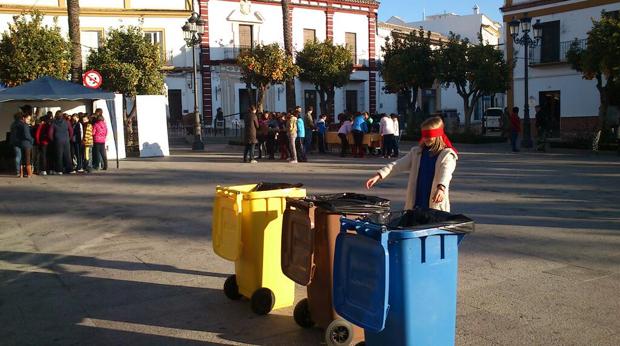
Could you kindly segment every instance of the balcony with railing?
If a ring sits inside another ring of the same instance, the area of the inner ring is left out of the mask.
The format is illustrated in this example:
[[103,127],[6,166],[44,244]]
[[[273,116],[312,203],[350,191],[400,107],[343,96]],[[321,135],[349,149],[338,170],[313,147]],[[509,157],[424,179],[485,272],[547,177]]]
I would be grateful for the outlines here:
[[234,60],[238,58],[241,53],[250,51],[253,47],[249,45],[239,45],[241,46],[226,47],[222,48],[224,49],[224,59],[227,60]]
[[[542,66],[552,64],[561,64],[568,63],[567,58],[567,54],[575,40],[570,41],[559,42],[548,44],[543,43],[532,49],[529,51],[530,66]],[[582,39],[577,41],[580,48],[585,49],[587,45],[587,39]]]

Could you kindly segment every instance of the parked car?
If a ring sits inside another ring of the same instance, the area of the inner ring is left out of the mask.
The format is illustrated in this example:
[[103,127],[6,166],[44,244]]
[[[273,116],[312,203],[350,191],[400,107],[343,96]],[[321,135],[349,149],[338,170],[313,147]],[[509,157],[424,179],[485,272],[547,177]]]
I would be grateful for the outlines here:
[[503,128],[503,109],[499,108],[489,108],[483,113],[482,126],[482,133],[483,135],[491,131],[496,131],[501,132]]

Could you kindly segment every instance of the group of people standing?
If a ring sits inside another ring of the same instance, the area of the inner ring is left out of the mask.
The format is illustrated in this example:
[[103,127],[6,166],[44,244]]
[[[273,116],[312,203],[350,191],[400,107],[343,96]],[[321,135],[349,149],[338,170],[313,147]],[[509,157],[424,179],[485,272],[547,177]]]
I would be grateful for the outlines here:
[[[355,116],[347,116],[341,119],[341,124],[338,132],[338,136],[341,142],[341,157],[347,156],[349,148],[352,147],[352,154],[354,157],[363,158],[366,150],[363,142],[365,133],[372,133],[375,129],[381,134],[381,154],[386,158],[399,156],[400,130],[398,115],[394,114],[388,115],[384,113],[380,115],[379,125],[375,127],[373,118],[366,112],[360,113]],[[353,138],[353,145],[351,146],[348,139],[349,132]],[[374,148],[370,147],[368,152],[373,152]]]
[[[307,162],[307,156],[313,146],[313,133],[316,132],[319,152],[324,153],[326,148],[325,137],[327,130],[326,115],[322,115],[315,121],[313,116],[314,108],[310,106],[304,114],[301,107],[297,107],[293,110],[285,113],[275,113],[267,112],[257,113],[256,106],[250,106],[245,122],[245,146],[243,162],[258,163],[257,159],[267,158],[275,161],[275,155],[279,152],[279,159],[290,163]],[[258,157],[255,157],[255,151],[258,146]]]
[[29,105],[21,107],[21,112],[17,113],[11,126],[10,141],[15,153],[15,168],[17,177],[31,177],[35,174],[42,175],[56,175],[81,173],[101,169],[106,170],[108,163],[105,145],[107,134],[107,126],[104,119],[102,110],[98,109],[91,115],[80,113],[70,115],[58,110],[54,115],[51,111],[38,118],[33,117],[33,108]]
[[[309,106],[304,114],[301,107],[297,106],[294,110],[283,113],[257,112],[256,107],[250,106],[245,122],[245,146],[243,162],[258,163],[257,159],[268,158],[274,161],[276,153],[280,154],[279,160],[287,160],[291,163],[307,162],[308,153],[312,151],[314,143],[318,149],[319,153],[326,153],[327,145],[326,138],[329,127],[328,122],[328,116],[324,114],[315,119],[313,106]],[[397,115],[382,114],[378,125],[367,112],[353,114],[348,116],[343,113],[338,116],[340,123],[338,130],[338,136],[341,141],[341,156],[347,156],[350,146],[354,157],[364,157],[366,149],[364,145],[364,135],[374,131],[379,132],[382,137],[382,156],[387,157],[398,157],[400,131]],[[351,146],[347,137],[351,133],[353,138],[353,146]],[[258,146],[258,157],[255,157],[255,151]],[[371,153],[375,148],[368,148]]]

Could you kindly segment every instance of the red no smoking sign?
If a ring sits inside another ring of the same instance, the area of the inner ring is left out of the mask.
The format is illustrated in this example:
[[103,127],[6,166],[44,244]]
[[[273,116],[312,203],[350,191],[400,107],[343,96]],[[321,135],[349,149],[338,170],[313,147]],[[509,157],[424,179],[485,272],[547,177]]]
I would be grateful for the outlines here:
[[86,72],[85,72],[83,76],[83,85],[89,88],[96,89],[100,88],[102,84],[103,80],[101,75],[98,71],[94,70],[90,70]]

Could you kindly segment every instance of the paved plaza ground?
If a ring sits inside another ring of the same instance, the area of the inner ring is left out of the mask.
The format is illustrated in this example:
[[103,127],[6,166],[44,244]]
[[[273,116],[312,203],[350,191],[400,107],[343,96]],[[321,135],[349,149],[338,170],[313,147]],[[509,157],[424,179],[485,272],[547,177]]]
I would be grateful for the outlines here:
[[[177,149],[169,159],[132,159],[121,162],[121,169],[84,176],[53,176],[22,179],[0,176],[0,345],[78,344],[83,345],[153,345],[198,344],[321,345],[322,333],[319,329],[301,330],[292,319],[292,308],[277,310],[265,317],[254,316],[247,301],[229,301],[223,294],[222,285],[235,266],[213,254],[210,237],[211,215],[215,186],[266,181],[302,182],[313,193],[348,191],[364,193],[363,181],[387,161],[379,158],[361,160],[331,156],[310,156],[311,163],[295,165],[270,161],[253,165],[240,163],[241,148],[210,144],[204,154]],[[461,154],[451,191],[452,211],[465,214],[477,221],[476,233],[464,239],[460,250],[457,329],[457,345],[620,345],[620,158],[612,155],[594,156],[586,152],[523,153],[510,154],[506,145],[460,146]],[[373,193],[391,199],[397,208],[404,204],[406,174],[380,184]],[[297,286],[297,301],[305,297],[305,288]]]

